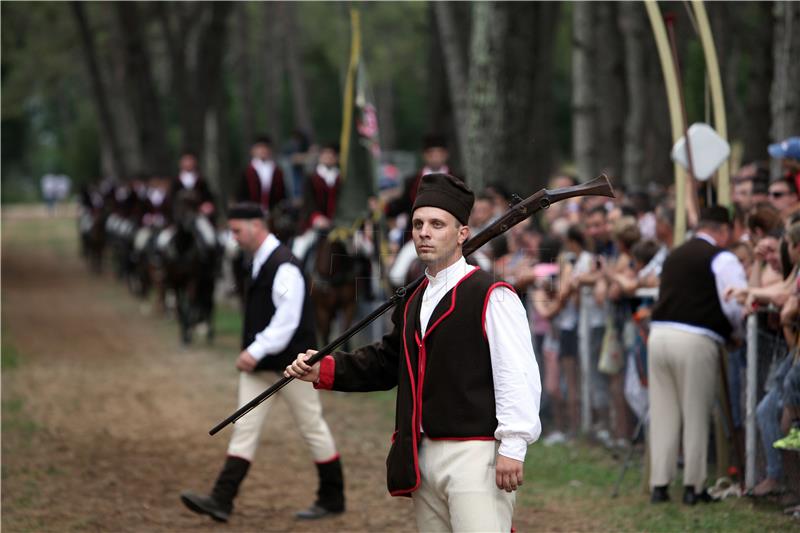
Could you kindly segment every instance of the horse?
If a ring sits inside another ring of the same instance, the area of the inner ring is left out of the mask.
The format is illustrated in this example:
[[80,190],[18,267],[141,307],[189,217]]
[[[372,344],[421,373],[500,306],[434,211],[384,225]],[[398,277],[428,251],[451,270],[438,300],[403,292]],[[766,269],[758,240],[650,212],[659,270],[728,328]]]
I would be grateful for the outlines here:
[[174,225],[164,230],[156,239],[156,250],[161,260],[164,288],[174,292],[181,340],[185,345],[191,343],[193,327],[203,322],[207,324],[206,337],[207,342],[212,342],[214,337],[213,315],[214,311],[214,294],[221,253],[215,229],[209,220],[197,211],[193,191],[182,191],[175,202]]
[[311,252],[307,264],[310,269],[311,286],[310,291],[317,328],[322,344],[327,344],[330,340],[330,335],[333,321],[340,315],[341,321],[341,329],[345,330],[351,326],[357,310],[357,280],[361,273],[359,258],[353,253],[351,242],[343,238],[339,231],[321,232]]
[[91,272],[99,275],[102,271],[103,254],[106,244],[106,233],[105,228],[107,215],[102,197],[99,193],[92,191],[90,201],[83,204],[78,221],[82,255],[87,262]]

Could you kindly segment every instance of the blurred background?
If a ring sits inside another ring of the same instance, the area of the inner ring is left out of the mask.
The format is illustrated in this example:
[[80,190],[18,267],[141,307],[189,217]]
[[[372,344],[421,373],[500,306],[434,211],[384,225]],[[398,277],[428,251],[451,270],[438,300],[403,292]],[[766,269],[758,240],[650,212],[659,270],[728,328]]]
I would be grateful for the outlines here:
[[[2,157],[3,202],[37,198],[40,178],[49,172],[69,175],[76,187],[103,177],[123,180],[135,174],[172,173],[180,150],[189,147],[199,153],[202,170],[217,194],[226,199],[255,134],[268,133],[284,158],[311,145],[339,140],[351,33],[348,2],[101,2],[3,2],[2,7]],[[359,4],[364,65],[368,72],[378,118],[383,161],[410,173],[426,133],[443,133],[449,141],[452,162],[474,185],[502,178],[512,190],[535,191],[555,170],[573,170],[582,181],[605,169],[618,181],[633,187],[672,181],[671,138],[664,84],[653,34],[643,2],[501,2],[491,3],[367,2]],[[766,159],[765,146],[800,131],[797,60],[800,8],[795,2],[708,2],[706,6],[720,63],[734,170],[739,162]],[[661,11],[673,14],[688,123],[711,120],[703,51],[688,2],[659,2]]]

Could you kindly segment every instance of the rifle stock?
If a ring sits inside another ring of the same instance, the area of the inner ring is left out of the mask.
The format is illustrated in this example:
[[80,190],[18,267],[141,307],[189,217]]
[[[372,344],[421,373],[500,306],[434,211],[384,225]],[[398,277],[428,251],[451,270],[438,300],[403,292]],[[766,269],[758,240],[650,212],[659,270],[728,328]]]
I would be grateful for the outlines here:
[[[489,241],[502,234],[518,223],[549,207],[553,203],[574,197],[594,195],[614,197],[613,190],[606,175],[602,174],[589,182],[571,187],[550,190],[544,189],[518,202],[488,227],[466,242],[462,250],[465,257],[471,254]],[[324,346],[313,356],[306,360],[308,364],[313,365],[335,350],[360,331],[395,305],[409,293],[414,291],[424,279],[424,274],[407,285],[397,289],[391,298],[367,316],[344,332],[341,336]],[[278,381],[210,430],[209,434],[214,435],[229,424],[233,423],[277,392],[295,378],[283,377]]]

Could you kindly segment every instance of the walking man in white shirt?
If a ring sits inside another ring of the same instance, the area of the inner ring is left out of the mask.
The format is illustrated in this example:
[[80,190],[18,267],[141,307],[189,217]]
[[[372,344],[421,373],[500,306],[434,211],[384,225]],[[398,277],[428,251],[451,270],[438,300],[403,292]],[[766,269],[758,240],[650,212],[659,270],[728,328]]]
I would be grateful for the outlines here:
[[521,302],[511,286],[466,263],[461,248],[469,236],[468,219],[475,196],[460,180],[443,173],[424,175],[412,211],[413,240],[420,260],[426,265],[426,280],[396,307],[393,315],[394,329],[379,342],[349,353],[335,352],[312,367],[304,362],[314,351],[303,352],[286,370],[286,375],[314,383],[314,388],[347,391],[387,390],[397,386],[396,426],[387,463],[387,485],[392,496],[412,496],[419,531],[510,531],[516,491],[523,481],[523,465],[527,448],[541,433],[539,410],[541,385],[525,312]]
[[[251,203],[233,205],[228,214],[230,230],[243,250],[254,255],[246,289],[242,349],[236,361],[236,368],[240,371],[238,403],[240,407],[280,379],[280,371],[295,358],[298,351],[315,342],[313,315],[306,282],[296,260],[268,229],[261,206]],[[332,435],[323,417],[318,391],[294,381],[277,393],[285,400],[310,451],[319,473],[319,486],[316,502],[309,508],[296,514],[296,518],[313,519],[344,512],[344,493],[342,468]],[[269,409],[270,403],[263,403],[234,424],[225,464],[209,496],[203,496],[187,492],[181,493],[181,500],[191,511],[211,516],[214,520],[226,522],[233,508],[233,501],[255,455],[262,425]]]

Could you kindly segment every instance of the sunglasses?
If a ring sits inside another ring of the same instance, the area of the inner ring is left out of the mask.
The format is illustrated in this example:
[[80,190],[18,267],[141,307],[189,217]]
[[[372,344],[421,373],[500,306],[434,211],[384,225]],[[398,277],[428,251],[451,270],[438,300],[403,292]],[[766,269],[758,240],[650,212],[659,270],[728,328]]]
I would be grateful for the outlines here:
[[787,191],[772,191],[768,193],[771,198],[780,198],[789,194],[789,192]]

